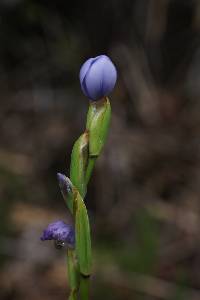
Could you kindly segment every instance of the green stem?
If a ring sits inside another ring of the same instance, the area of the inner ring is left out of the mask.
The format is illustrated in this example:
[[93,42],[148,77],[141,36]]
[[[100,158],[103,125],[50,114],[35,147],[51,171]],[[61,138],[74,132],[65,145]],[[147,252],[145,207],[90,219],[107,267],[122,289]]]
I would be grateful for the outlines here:
[[68,300],[78,300],[78,298],[77,291],[71,291],[69,296]]
[[80,290],[79,288],[80,294],[80,300],[89,300],[89,277],[85,277],[81,276],[80,281]]
[[78,300],[78,291],[77,293],[79,286],[79,276],[76,259],[75,258],[75,251],[72,249],[68,249],[67,252],[67,263],[68,279],[70,290],[70,294],[68,300]]
[[94,167],[97,157],[98,156],[93,156],[95,157],[89,157],[87,168],[85,177],[86,185],[87,185],[89,181]]

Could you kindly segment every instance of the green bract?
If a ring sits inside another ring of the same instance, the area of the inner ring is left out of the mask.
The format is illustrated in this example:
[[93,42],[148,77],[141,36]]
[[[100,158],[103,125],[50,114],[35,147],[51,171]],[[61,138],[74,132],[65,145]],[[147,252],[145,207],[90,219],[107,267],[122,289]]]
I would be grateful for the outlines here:
[[77,193],[75,200],[75,246],[81,274],[85,276],[89,276],[91,273],[92,258],[91,251],[91,246],[90,229],[88,216],[86,207],[79,193]]
[[105,143],[107,136],[110,123],[111,113],[111,108],[110,103],[108,98],[105,98],[103,101],[95,102],[90,103],[89,112],[88,110],[86,129],[88,130],[89,134],[89,155],[93,157],[99,156],[100,153]]
[[71,156],[70,175],[71,180],[74,185],[75,185],[82,197],[84,197],[86,193],[86,186],[85,177],[88,161],[89,152],[88,133],[84,132],[74,144]]

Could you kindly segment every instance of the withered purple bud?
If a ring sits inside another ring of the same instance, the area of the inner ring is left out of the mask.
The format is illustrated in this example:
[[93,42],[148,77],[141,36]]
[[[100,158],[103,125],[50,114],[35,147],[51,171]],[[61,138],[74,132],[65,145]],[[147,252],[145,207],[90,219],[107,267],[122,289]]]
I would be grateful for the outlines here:
[[70,247],[74,247],[75,241],[75,233],[73,228],[71,225],[67,224],[62,221],[56,221],[54,222],[49,224],[47,228],[44,230],[42,235],[41,238],[42,241],[49,240],[53,240],[64,245],[65,244]]

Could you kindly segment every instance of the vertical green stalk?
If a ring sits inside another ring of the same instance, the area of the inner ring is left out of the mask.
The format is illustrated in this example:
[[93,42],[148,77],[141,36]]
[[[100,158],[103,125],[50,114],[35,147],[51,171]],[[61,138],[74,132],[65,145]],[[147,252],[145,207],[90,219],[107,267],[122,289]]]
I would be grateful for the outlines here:
[[86,173],[85,178],[86,184],[88,184],[91,177],[92,173],[97,157],[89,157],[88,162]]
[[67,254],[67,261],[68,277],[70,289],[70,294],[68,300],[89,300],[89,283],[92,266],[92,257],[91,244],[90,227],[88,215],[84,200],[87,190],[87,185],[90,179],[96,160],[100,154],[105,143],[109,127],[111,114],[111,106],[108,98],[105,98],[98,102],[90,103],[87,118],[86,131],[78,138],[73,147],[71,156],[70,175],[70,179],[61,174],[58,174],[61,191],[66,202],[74,218],[75,230],[75,249],[68,249]]
[[71,291],[69,296],[68,300],[78,300],[78,298],[77,291]]
[[81,276],[80,281],[80,299],[83,300],[88,300],[89,298],[89,279],[91,278],[87,277]]
[[80,282],[78,269],[75,252],[73,249],[68,248],[67,251],[67,265],[68,275],[68,279],[70,290],[70,294],[68,300],[78,300],[78,294],[79,282]]

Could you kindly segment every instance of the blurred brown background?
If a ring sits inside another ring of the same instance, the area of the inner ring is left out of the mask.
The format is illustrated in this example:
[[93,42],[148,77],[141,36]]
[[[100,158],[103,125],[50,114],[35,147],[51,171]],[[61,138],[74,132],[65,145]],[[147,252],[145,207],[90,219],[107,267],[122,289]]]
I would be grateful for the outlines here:
[[1,0],[0,5],[0,146],[0,300],[58,300],[67,299],[68,289],[66,275],[65,250],[57,251],[50,242],[43,243],[39,240],[42,231],[48,223],[61,218],[70,223],[70,217],[60,193],[55,175],[59,171],[69,174],[70,152],[74,142],[84,129],[88,103],[80,89],[78,75],[81,64],[88,58],[103,54],[109,55],[116,64],[119,75],[117,86],[111,97],[113,113],[109,137],[105,149],[97,163],[88,191],[87,202],[92,226],[94,261],[94,274],[92,278],[91,299],[170,300],[200,300],[200,103],[200,0],[103,0],[99,1]]

